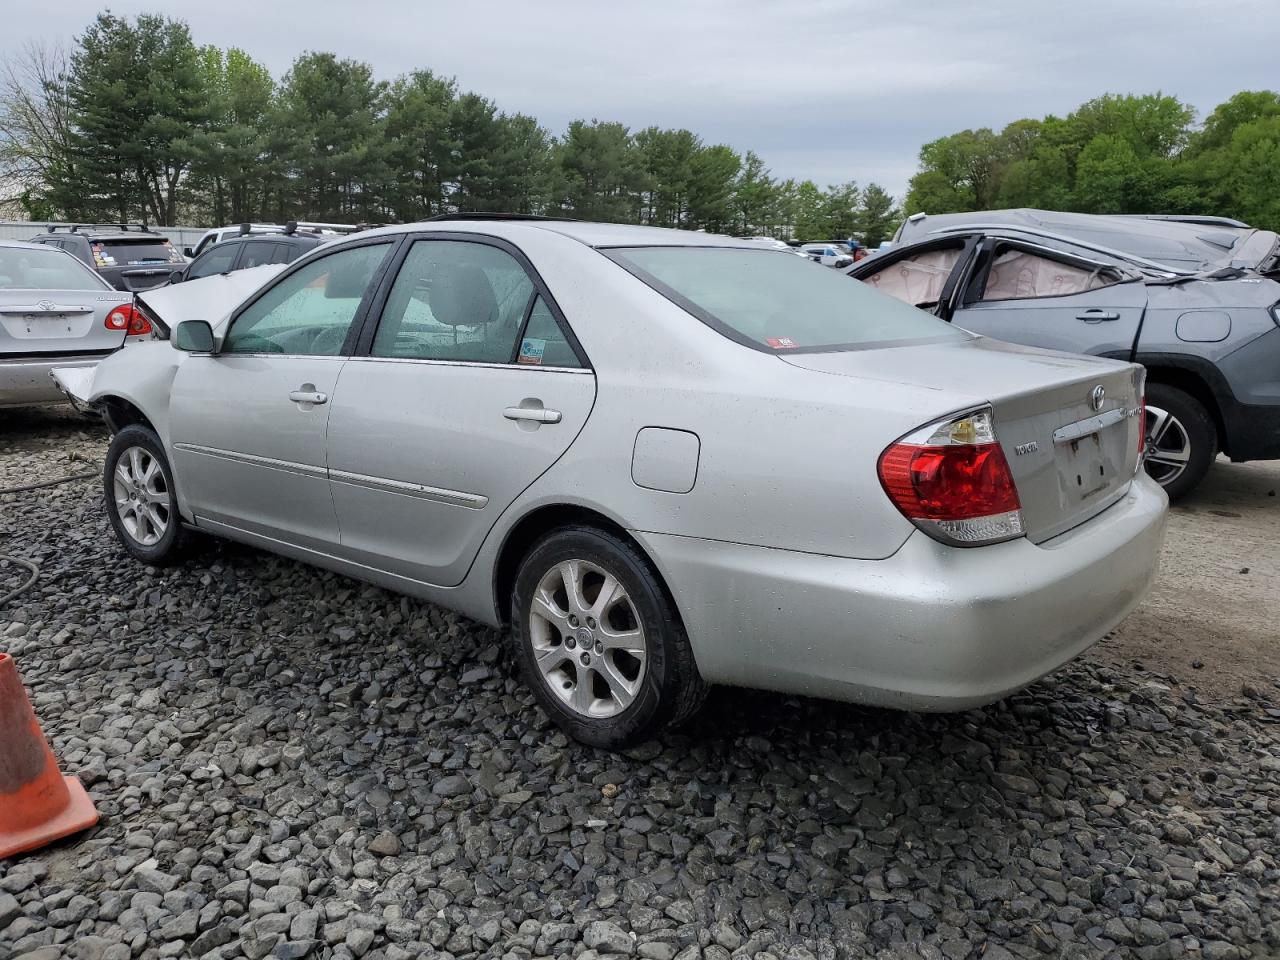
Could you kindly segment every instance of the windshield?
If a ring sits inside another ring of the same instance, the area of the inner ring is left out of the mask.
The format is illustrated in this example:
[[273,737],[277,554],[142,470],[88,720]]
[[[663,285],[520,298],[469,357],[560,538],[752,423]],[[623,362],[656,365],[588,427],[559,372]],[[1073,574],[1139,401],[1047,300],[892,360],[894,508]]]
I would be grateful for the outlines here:
[[77,260],[65,252],[37,247],[0,247],[0,289],[71,290],[95,290],[106,286],[95,274]]
[[183,263],[183,258],[167,239],[150,238],[141,240],[110,240],[92,243],[93,255],[98,266],[112,266]]
[[966,339],[970,336],[925,312],[884,295],[842,274],[797,257],[779,257],[771,251],[731,248],[667,246],[611,249],[602,252],[659,292],[730,339],[766,351],[840,350],[925,340]]

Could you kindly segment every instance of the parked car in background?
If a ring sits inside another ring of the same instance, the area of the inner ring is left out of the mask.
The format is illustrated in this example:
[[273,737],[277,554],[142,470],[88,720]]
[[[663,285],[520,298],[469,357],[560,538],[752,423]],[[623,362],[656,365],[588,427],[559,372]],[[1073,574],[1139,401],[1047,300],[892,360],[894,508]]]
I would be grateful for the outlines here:
[[832,243],[821,242],[823,243],[803,243],[800,248],[809,258],[826,266],[836,268],[843,268],[849,266],[854,262],[852,254],[842,246]]
[[49,373],[54,366],[65,368],[90,368],[131,337],[145,338],[152,332],[149,322],[134,310],[130,294],[113,289],[99,274],[65,251],[20,241],[0,240],[0,408],[65,400]]
[[1220,451],[1235,461],[1280,458],[1280,256],[1277,233],[1255,229],[1238,221],[1209,217],[1101,216],[1028,210],[1006,210],[909,218],[899,230],[893,246],[848,271],[849,275],[973,332],[1016,343],[1129,360],[1148,368],[1146,469],[1175,499],[1195,489]]
[[293,233],[298,230],[314,233],[324,233],[334,236],[355,232],[363,227],[345,224],[298,221],[291,221],[286,224],[258,223],[245,223],[215,228],[206,232],[194,246],[186,247],[183,251],[187,257],[194,259],[210,247],[230,239],[249,235]]
[[710,682],[757,687],[916,709],[961,709],[1001,698],[1071,659],[1113,627],[1140,600],[1155,572],[1166,514],[1164,492],[1140,471],[1142,368],[1125,362],[1048,353],[975,336],[860,285],[746,241],[691,232],[595,223],[475,215],[377,230],[318,247],[262,282],[267,266],[140,294],[173,335],[111,356],[78,395],[102,409],[114,434],[105,464],[105,511],[126,552],[144,563],[175,563],[192,528],[256,545],[445,605],[493,626],[509,624],[514,654],[544,710],[570,734],[593,745],[621,746],[690,716]]
[[320,244],[335,238],[337,233],[324,234],[308,231],[294,231],[291,224],[288,232],[276,233],[242,234],[211,246],[183,268],[173,271],[170,278],[173,283],[232,272],[265,264],[282,264],[291,262]]
[[99,274],[115,289],[127,291],[138,291],[167,283],[174,268],[185,263],[184,258],[165,236],[150,230],[143,224],[125,224],[111,225],[74,225],[64,229],[50,225],[47,232],[31,238],[31,242],[59,248],[71,254]]

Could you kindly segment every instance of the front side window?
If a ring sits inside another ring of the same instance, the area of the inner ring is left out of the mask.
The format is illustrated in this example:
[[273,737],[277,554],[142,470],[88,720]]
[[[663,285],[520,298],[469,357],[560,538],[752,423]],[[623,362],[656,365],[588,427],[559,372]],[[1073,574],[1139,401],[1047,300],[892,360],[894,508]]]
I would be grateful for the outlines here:
[[704,322],[734,340],[762,349],[776,351],[853,349],[880,343],[969,337],[965,333],[928,314],[877,293],[869,285],[853,282],[836,270],[818,270],[796,257],[782,257],[769,250],[731,248],[666,246],[610,249],[601,252]]
[[373,357],[507,363],[512,360],[520,330],[534,292],[533,283],[519,262],[506,252],[489,244],[448,240],[417,240],[407,255],[389,295],[371,349]]
[[0,246],[0,289],[65,290],[96,290],[104,287],[103,281],[79,261],[56,248]]
[[337,251],[312,261],[280,280],[234,319],[222,347],[222,353],[272,353],[305,356],[339,356],[364,298],[391,246],[388,242]]
[[275,252],[281,245],[277,243],[256,241],[244,243],[245,252],[240,267],[244,269],[264,264],[280,262],[274,258]]
[[196,279],[224,273],[230,270],[235,260],[240,245],[232,243],[217,246],[208,250],[192,263],[188,271],[188,279]]
[[981,300],[990,301],[1060,296],[1080,293],[1113,284],[1119,279],[1114,273],[1103,268],[1089,269],[1081,265],[1070,264],[1017,248],[1006,247],[997,251],[985,281]]
[[963,252],[963,245],[952,248],[928,251],[898,259],[872,274],[863,278],[863,282],[886,294],[906,303],[918,306],[931,306],[937,303],[947,280]]

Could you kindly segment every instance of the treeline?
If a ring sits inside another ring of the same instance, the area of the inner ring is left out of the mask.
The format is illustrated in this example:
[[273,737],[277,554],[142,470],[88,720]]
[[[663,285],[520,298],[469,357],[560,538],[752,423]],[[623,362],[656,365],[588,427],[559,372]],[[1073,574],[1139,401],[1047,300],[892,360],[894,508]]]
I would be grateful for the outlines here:
[[967,130],[925,144],[920,153],[920,171],[912,178],[904,206],[907,212],[940,213],[1010,207],[1029,207],[1097,213],[1183,213],[1235,217],[1259,228],[1280,229],[1280,92],[1240,92],[1213,110],[1200,127],[1195,124],[1195,110],[1170,95],[1104,96],[1087,102],[1067,116],[1017,120],[996,134],[991,129]]
[[755,153],[704,142],[691,130],[650,128],[633,132],[619,122],[577,120],[558,137],[525,114],[504,112],[492,101],[424,68],[387,82],[376,78],[368,64],[323,52],[303,53],[279,81],[242,50],[195,46],[185,23],[156,14],[127,19],[102,13],[66,53],[36,47],[8,65],[0,95],[0,199],[7,191],[31,219],[142,220],[162,225],[296,219],[351,222],[408,222],[451,211],[497,211],[559,215],[709,231],[820,239],[855,236],[875,245],[891,233],[899,216],[894,199],[877,185],[850,182],[821,189],[813,181],[778,180]]

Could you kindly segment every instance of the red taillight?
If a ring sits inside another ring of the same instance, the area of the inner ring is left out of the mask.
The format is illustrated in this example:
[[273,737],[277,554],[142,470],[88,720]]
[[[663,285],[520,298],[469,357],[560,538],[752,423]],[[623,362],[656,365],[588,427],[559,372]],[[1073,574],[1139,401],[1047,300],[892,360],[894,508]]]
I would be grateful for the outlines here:
[[152,333],[152,326],[144,315],[132,304],[122,304],[110,310],[104,321],[104,326],[108,329],[118,331],[126,331],[126,335],[131,336],[145,335]]
[[906,516],[913,519],[962,520],[1019,510],[1021,505],[1008,464],[999,445],[990,443],[978,445],[920,446],[908,444],[894,444],[885,451],[880,462],[881,479],[892,500]]
[[981,410],[924,428],[887,447],[877,463],[880,480],[888,496],[905,516],[936,539],[959,545],[978,545],[1023,535],[1020,500],[1009,465],[999,444],[995,440],[989,410]]

